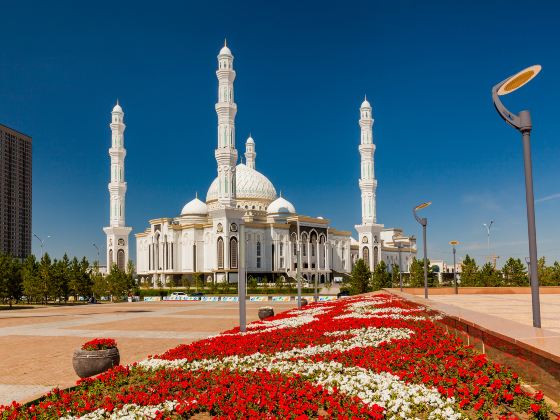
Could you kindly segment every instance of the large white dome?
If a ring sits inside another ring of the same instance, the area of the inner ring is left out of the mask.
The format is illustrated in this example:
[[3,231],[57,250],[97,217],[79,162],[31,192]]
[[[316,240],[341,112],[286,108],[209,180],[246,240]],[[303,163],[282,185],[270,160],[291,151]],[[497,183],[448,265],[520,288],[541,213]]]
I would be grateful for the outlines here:
[[[261,173],[248,167],[244,164],[238,164],[236,167],[236,195],[238,201],[249,201],[253,200],[260,201],[264,201],[267,205],[276,199],[276,191],[273,185],[268,178]],[[218,199],[218,178],[216,178],[210,186],[207,193],[206,202],[208,203]]]
[[208,212],[207,205],[197,197],[185,204],[181,212],[181,216],[190,215],[206,215]]

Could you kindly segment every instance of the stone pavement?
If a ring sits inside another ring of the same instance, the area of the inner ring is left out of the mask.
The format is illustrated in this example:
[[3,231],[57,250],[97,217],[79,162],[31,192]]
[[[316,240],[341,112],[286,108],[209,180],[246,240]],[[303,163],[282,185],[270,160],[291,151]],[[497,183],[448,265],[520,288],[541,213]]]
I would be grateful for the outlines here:
[[[187,343],[230,329],[238,325],[238,303],[220,302],[185,302],[147,302],[70,306],[0,311],[0,404],[7,404],[14,400],[22,402],[31,400],[54,387],[66,387],[74,385],[78,378],[72,367],[72,353],[85,342],[98,336],[117,339],[122,364],[129,364],[143,359],[150,355],[161,353],[180,344]],[[274,307],[276,313],[293,308],[295,302],[247,302],[247,322],[258,320],[258,308],[265,305]]]

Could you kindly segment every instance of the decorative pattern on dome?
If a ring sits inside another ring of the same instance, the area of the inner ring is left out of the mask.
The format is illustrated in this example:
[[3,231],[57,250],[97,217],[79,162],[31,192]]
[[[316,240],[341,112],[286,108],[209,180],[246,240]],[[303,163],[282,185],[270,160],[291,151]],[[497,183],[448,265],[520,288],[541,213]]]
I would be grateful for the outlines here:
[[[276,191],[273,185],[268,178],[259,172],[246,166],[245,164],[238,164],[236,167],[236,195],[238,200],[251,199],[257,199],[269,201],[271,202],[276,199]],[[207,192],[206,203],[217,200],[218,196],[218,178],[215,178]]]

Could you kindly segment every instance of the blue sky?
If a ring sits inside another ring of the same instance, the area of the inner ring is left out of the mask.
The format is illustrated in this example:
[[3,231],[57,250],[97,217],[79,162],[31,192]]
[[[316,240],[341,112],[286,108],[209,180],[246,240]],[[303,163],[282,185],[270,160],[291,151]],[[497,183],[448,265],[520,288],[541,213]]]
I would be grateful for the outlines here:
[[[373,107],[376,174],[378,223],[400,227],[420,237],[420,226],[412,219],[411,207],[428,199],[434,203],[425,213],[429,220],[429,257],[451,259],[449,240],[460,240],[459,257],[467,252],[482,261],[486,252],[486,235],[482,224],[494,218],[493,249],[498,255],[524,258],[528,254],[521,141],[519,134],[500,120],[491,104],[490,87],[526,66],[538,63],[544,67],[538,78],[503,101],[514,111],[529,108],[533,116],[533,156],[539,253],[550,261],[560,259],[560,164],[560,145],[556,100],[560,95],[560,24],[560,5],[556,2],[345,1],[328,7],[326,2],[218,2],[38,2],[19,1],[3,3],[2,36],[0,40],[0,122],[33,136],[33,231],[41,236],[51,235],[46,248],[55,257],[67,253],[95,259],[94,243],[105,246],[102,228],[108,223],[109,125],[110,111],[118,97],[125,111],[126,133],[127,223],[136,233],[145,229],[148,218],[175,216],[197,190],[203,197],[216,173],[214,150],[216,143],[216,56],[226,36],[236,60],[237,145],[241,152],[249,131],[256,141],[257,166],[293,204],[299,213],[329,218],[336,228],[350,230],[360,221],[358,108],[366,93]],[[34,240],[33,251],[40,253],[38,241]]]

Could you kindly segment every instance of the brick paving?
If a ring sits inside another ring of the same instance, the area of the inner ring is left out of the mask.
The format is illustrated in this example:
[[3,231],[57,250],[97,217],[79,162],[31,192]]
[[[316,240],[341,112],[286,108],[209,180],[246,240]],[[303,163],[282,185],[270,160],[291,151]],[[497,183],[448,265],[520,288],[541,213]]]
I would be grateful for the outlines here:
[[[117,340],[122,364],[129,364],[143,359],[152,354],[158,354],[178,345],[194,341],[234,327],[238,325],[237,303],[219,302],[139,302],[128,303],[35,308],[0,312],[0,404],[7,404],[14,400],[22,402],[31,400],[54,387],[66,387],[74,385],[78,377],[73,371],[71,359],[74,349],[79,348],[83,342],[96,337],[111,337]],[[257,320],[258,307],[272,305],[277,313],[294,307],[294,302],[247,302],[247,322]]]

